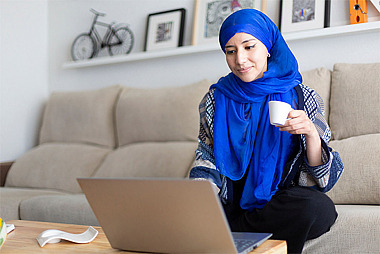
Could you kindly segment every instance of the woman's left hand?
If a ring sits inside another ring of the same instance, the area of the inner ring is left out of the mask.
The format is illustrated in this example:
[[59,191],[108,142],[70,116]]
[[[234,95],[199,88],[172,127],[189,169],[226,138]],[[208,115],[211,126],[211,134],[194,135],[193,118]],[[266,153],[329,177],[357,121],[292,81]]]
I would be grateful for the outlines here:
[[305,135],[306,138],[313,137],[319,137],[317,130],[315,126],[303,110],[292,110],[288,115],[289,120],[287,120],[283,126],[277,126],[280,127],[280,131],[286,131],[291,134],[301,134]]
[[321,140],[319,136],[318,132],[315,126],[303,110],[292,110],[288,115],[289,120],[287,120],[283,126],[278,126],[280,129],[280,131],[286,131],[291,134],[302,134],[305,136],[307,149],[307,154],[308,162],[310,166],[315,166],[322,165],[322,151]]

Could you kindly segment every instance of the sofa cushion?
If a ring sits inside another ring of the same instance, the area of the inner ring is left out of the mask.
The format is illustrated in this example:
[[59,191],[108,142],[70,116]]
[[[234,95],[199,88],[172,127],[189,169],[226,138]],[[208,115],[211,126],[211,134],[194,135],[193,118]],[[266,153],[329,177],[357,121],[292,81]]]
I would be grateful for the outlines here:
[[116,121],[119,146],[139,142],[170,141],[186,141],[197,140],[199,128],[199,113],[198,109],[199,103],[208,90],[211,83],[206,79],[195,84],[182,87],[169,87],[157,89],[149,89],[127,88],[123,91],[118,102],[116,110]]
[[115,147],[114,116],[114,110],[117,97],[121,89],[118,85],[106,88],[91,91],[69,92],[56,92],[52,94],[47,104],[44,114],[42,125],[40,132],[40,143],[55,142],[66,142],[87,143],[111,147]]
[[99,224],[84,194],[71,194],[69,195],[52,195],[36,196],[21,202],[20,207],[20,218],[23,220],[27,220],[51,222],[86,225],[99,226]]
[[345,254],[372,253],[379,253],[380,247],[379,234],[380,236],[380,206],[346,205],[337,205],[336,209],[338,213],[338,217],[335,224],[331,227],[330,231],[315,239],[306,242],[302,253],[305,254],[326,253]]
[[195,156],[195,150],[197,146],[197,142],[158,142],[150,143],[145,143],[134,144],[119,148],[109,154],[104,162],[94,176],[97,177],[184,177],[186,176]]
[[337,183],[328,194],[336,204],[380,204],[380,179],[378,175],[379,173],[380,157],[380,134],[370,134],[361,136],[353,137],[347,139],[331,141],[330,146],[339,152],[343,162],[345,170]]
[[330,105],[330,124],[334,139],[342,139],[365,134],[380,133],[380,63],[374,63],[372,64],[335,64],[332,76],[331,96]]
[[329,106],[330,98],[331,76],[331,71],[326,68],[322,67],[323,68],[319,68],[303,72],[301,74],[303,78],[303,84],[308,86],[315,90],[321,97],[323,99],[325,112],[325,118],[328,122],[329,116]]
[[106,156],[110,150],[105,148],[81,144],[70,144],[48,143],[35,147],[27,152],[15,161],[8,174],[5,185],[9,187],[20,187],[43,188],[53,189],[76,193],[81,192],[80,187],[76,180],[77,177],[90,177],[94,172]]
[[63,195],[67,194],[57,191],[46,189],[38,189],[24,188],[4,187],[0,187],[0,213],[1,217],[4,221],[13,220],[17,220],[21,219],[19,214],[20,208],[20,203],[24,200],[37,196],[58,195],[56,194]]

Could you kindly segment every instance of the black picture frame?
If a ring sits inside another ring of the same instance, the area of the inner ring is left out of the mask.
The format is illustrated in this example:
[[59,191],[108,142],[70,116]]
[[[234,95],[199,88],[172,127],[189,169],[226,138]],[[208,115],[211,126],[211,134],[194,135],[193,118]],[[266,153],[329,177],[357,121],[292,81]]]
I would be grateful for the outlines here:
[[176,9],[165,11],[149,14],[147,18],[146,31],[145,38],[144,51],[149,51],[166,49],[175,48],[183,46],[184,35],[184,31],[186,15],[186,11],[183,7],[178,9]]

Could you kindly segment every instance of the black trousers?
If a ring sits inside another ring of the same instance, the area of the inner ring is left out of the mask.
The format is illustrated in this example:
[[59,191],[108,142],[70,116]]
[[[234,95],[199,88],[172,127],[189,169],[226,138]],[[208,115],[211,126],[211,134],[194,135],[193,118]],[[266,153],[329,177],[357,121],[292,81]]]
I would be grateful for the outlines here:
[[287,242],[288,253],[301,253],[306,240],[317,238],[329,230],[334,223],[337,217],[337,213],[334,205],[330,198],[322,192],[309,188],[296,186],[283,190],[279,190],[265,206],[261,209],[256,209],[251,212],[242,209],[236,205],[224,205],[225,212],[231,228],[232,232],[264,232],[273,233],[272,239],[283,240]]

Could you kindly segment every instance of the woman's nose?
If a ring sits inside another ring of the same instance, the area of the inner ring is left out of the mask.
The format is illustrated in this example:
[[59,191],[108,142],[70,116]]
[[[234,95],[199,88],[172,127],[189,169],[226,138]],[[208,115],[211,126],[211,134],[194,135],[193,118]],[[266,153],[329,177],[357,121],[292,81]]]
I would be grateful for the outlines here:
[[237,52],[236,57],[236,64],[241,64],[246,62],[247,56],[245,52],[240,50],[240,51]]

